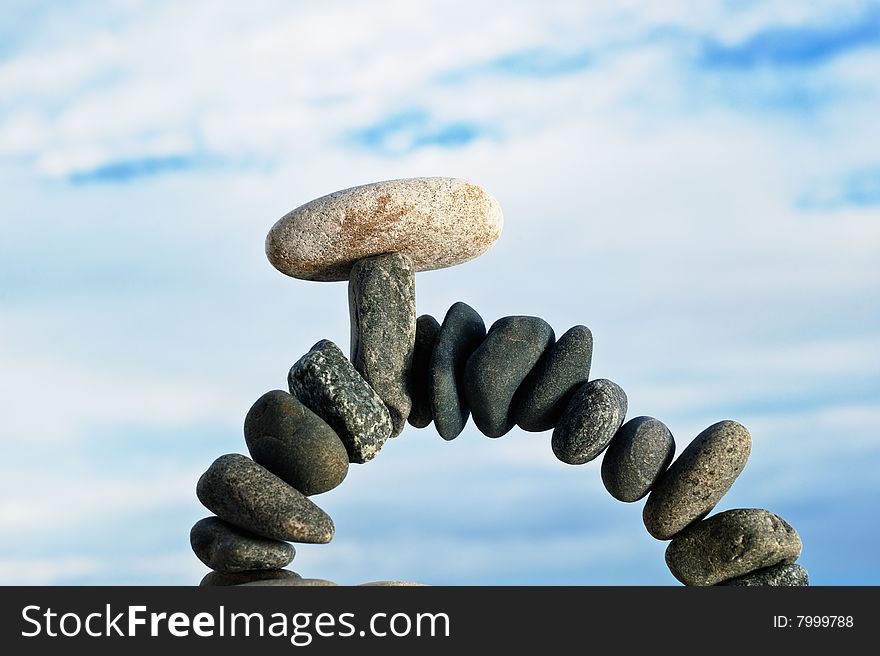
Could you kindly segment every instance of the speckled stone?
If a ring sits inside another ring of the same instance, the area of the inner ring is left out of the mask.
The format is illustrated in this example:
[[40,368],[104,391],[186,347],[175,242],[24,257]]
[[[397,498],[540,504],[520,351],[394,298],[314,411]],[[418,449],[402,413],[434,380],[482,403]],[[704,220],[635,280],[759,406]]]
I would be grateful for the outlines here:
[[267,538],[308,543],[327,543],[332,539],[334,532],[333,522],[319,507],[295,489],[251,459],[239,454],[229,454],[218,457],[197,482],[197,495],[202,504],[220,518],[238,527]]
[[799,557],[802,547],[801,541],[796,531],[780,517],[769,511],[760,509],[736,509],[723,512],[690,526],[673,539],[667,547],[665,558],[671,573],[684,584],[694,586],[709,586],[765,568],[781,564],[793,563]]
[[268,579],[252,581],[240,584],[240,587],[319,587],[336,586],[337,584],[328,580],[312,578],[287,578],[283,579]]
[[513,403],[515,410],[514,420],[519,427],[526,431],[537,432],[545,431],[553,428],[560,418],[577,386],[588,380],[591,363],[593,341],[591,332],[586,326],[578,325],[565,332],[544,355],[536,366],[525,379],[519,389]]
[[412,405],[409,376],[416,336],[415,272],[409,256],[398,253],[390,253],[362,259],[353,265],[348,282],[351,335],[351,361],[355,368],[382,399],[388,409],[392,424],[391,437],[398,436],[405,426]]
[[466,425],[470,410],[464,391],[464,380],[465,368],[469,357],[480,345],[486,336],[486,329],[483,320],[475,310],[464,302],[456,302],[448,311],[441,326],[430,364],[430,389],[432,413],[436,430],[443,439],[451,440],[458,436]]
[[464,391],[477,428],[486,436],[496,438],[506,434],[514,425],[512,403],[517,390],[548,348],[554,343],[554,331],[547,322],[537,317],[523,316],[509,316],[498,320],[490,328],[484,341],[467,360],[464,378]]
[[349,462],[364,463],[375,457],[391,433],[392,425],[388,410],[379,396],[361,376],[336,345],[328,340],[321,340],[291,368],[288,377],[290,392],[334,429],[348,451]]
[[376,581],[372,582],[360,583],[359,586],[376,587],[427,587],[427,584],[401,581]]
[[738,577],[723,582],[717,585],[724,586],[761,587],[802,587],[809,586],[809,578],[807,570],[797,563],[791,563],[769,567]]
[[606,379],[596,379],[580,386],[576,389],[552,434],[551,445],[554,453],[560,461],[573,465],[586,463],[594,459],[606,448],[623,421],[627,410],[627,397],[623,390],[615,383]]
[[200,582],[200,587],[234,586],[254,581],[278,579],[297,579],[302,578],[298,573],[287,570],[253,570],[233,573],[227,573],[212,571],[205,575]]
[[711,425],[698,435],[655,483],[643,509],[643,519],[648,532],[658,540],[670,539],[689,525],[707,515],[730,488],[746,464],[751,450],[751,436],[744,426],[734,421],[727,420]]
[[260,397],[248,411],[244,424],[244,435],[250,454],[255,461],[296,489],[307,496],[323,493],[337,487],[345,478],[349,468],[348,454],[342,442],[330,426],[289,393],[281,390],[273,390]]
[[440,325],[434,317],[426,314],[418,317],[416,324],[416,332],[415,345],[410,372],[410,387],[412,399],[412,406],[408,420],[411,425],[417,428],[425,428],[431,423],[432,419],[430,383],[432,354],[440,332]]
[[244,531],[216,517],[209,517],[198,521],[192,528],[190,534],[191,547],[199,559],[211,569],[227,573],[261,569],[278,569],[290,563],[295,555],[294,547],[288,543],[264,538]]
[[657,479],[666,469],[672,460],[675,450],[675,444],[672,434],[663,422],[651,417],[641,416],[632,419],[623,424],[612,439],[602,460],[601,475],[605,487],[614,498],[626,502],[634,502],[646,496]]
[[501,208],[496,200],[481,187],[459,179],[434,177],[385,181],[338,191],[312,201],[289,212],[272,227],[266,238],[266,254],[273,266],[286,275],[309,280],[328,281],[348,280],[352,265],[363,258],[384,253],[405,253],[411,257],[416,271],[432,270],[456,265],[480,256],[499,238],[503,225]]

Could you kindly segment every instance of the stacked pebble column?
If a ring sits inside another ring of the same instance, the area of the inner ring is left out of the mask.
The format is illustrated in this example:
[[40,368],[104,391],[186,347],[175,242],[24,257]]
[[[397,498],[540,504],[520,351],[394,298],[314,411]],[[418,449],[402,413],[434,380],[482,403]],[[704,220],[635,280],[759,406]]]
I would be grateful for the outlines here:
[[267,255],[276,268],[293,277],[323,281],[348,280],[351,323],[351,360],[330,340],[320,340],[289,369],[288,391],[272,390],[255,401],[243,424],[250,458],[234,453],[219,457],[197,481],[197,498],[215,515],[198,521],[191,531],[192,549],[211,570],[202,585],[334,585],[322,579],[304,579],[285,568],[296,555],[290,542],[323,544],[333,540],[334,522],[309,497],[329,491],[344,482],[350,463],[364,464],[377,456],[387,439],[399,435],[407,422],[419,429],[433,423],[443,440],[458,437],[471,415],[482,434],[497,439],[516,426],[532,432],[552,431],[550,446],[560,462],[582,465],[604,454],[600,475],[610,495],[628,504],[647,497],[643,511],[644,526],[655,539],[669,541],[665,560],[672,574],[685,585],[807,586],[808,574],[797,562],[802,546],[797,532],[778,516],[764,509],[734,509],[708,516],[743,470],[751,450],[751,434],[736,421],[720,421],[702,431],[673,462],[675,442],[671,431],[658,419],[641,415],[626,421],[627,397],[622,387],[607,379],[589,379],[594,337],[586,326],[573,326],[557,340],[550,324],[535,316],[509,316],[496,320],[487,331],[479,313],[462,301],[451,306],[441,324],[432,315],[415,316],[415,272],[455,265],[483,254],[501,234],[502,217],[496,201],[480,187],[450,178],[419,178],[376,183],[337,192],[297,208],[277,222],[267,237]]

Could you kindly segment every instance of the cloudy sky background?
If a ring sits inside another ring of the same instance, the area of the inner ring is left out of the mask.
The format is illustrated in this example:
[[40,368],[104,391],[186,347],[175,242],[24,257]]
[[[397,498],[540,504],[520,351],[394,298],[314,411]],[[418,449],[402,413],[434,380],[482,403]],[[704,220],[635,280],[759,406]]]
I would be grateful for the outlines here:
[[[240,425],[251,403],[268,389],[284,388],[288,367],[319,338],[348,346],[346,284],[297,282],[274,271],[263,255],[264,234],[279,216],[316,196],[375,180],[426,175],[457,176],[482,184],[499,199],[507,219],[502,239],[485,257],[456,268],[418,275],[418,310],[441,319],[455,300],[468,301],[489,323],[506,314],[541,315],[561,334],[577,322],[590,326],[595,338],[593,377],[612,378],[629,393],[629,416],[648,414],[666,421],[681,448],[704,427],[726,417],[745,423],[755,438],[751,461],[719,508],[765,507],[787,518],[804,538],[803,562],[816,584],[880,584],[877,511],[880,484],[880,4],[864,2],[374,2],[3,2],[0,11],[0,329],[0,584],[195,584],[207,570],[189,551],[188,528],[207,512],[195,500],[195,480],[216,456],[245,449]],[[314,498],[337,522],[337,536],[329,546],[301,546],[292,570],[345,583],[394,578],[441,584],[672,584],[659,544],[641,526],[641,503],[619,504],[603,490],[596,462],[574,468],[555,461],[546,434],[510,433],[497,441],[484,438],[471,425],[452,443],[410,427],[367,466],[354,466],[341,488]]]

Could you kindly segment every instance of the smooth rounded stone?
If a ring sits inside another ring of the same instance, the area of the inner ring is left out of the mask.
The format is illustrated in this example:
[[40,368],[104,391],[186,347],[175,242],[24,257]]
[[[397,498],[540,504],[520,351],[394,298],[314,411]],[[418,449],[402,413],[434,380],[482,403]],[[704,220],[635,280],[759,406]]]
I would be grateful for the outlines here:
[[234,525],[261,536],[273,539],[309,543],[327,543],[333,538],[335,528],[331,518],[304,495],[251,459],[239,454],[227,454],[216,459],[198,481],[196,490],[198,498],[202,504],[220,518]]
[[244,531],[216,517],[209,517],[198,521],[191,529],[190,540],[193,551],[202,562],[213,570],[227,573],[263,569],[273,570],[282,568],[291,562],[295,555],[295,547],[285,542],[264,538]]
[[765,568],[795,562],[801,553],[802,543],[796,531],[780,517],[769,511],[760,509],[735,509],[723,512],[692,525],[674,538],[667,547],[665,557],[671,573],[684,584],[694,586],[709,586]]
[[524,430],[534,432],[546,431],[553,428],[560,418],[577,386],[588,381],[592,355],[593,341],[591,332],[586,326],[578,325],[565,332],[544,355],[520,386],[513,404],[515,409],[515,423]]
[[573,465],[584,464],[596,458],[608,445],[623,422],[627,409],[627,397],[623,390],[615,383],[606,379],[596,379],[580,386],[576,389],[552,434],[551,445],[554,453],[560,461]]
[[329,425],[341,439],[347,451],[350,462],[364,463],[375,457],[391,433],[392,427],[389,411],[379,396],[360,375],[338,347],[331,340],[321,340],[290,369],[288,380],[290,392]]
[[247,413],[244,424],[244,435],[250,454],[255,461],[296,489],[307,496],[323,493],[337,487],[346,477],[349,465],[348,454],[342,442],[330,426],[289,393],[281,390],[273,390],[261,396]]
[[460,434],[466,425],[470,410],[464,391],[464,381],[465,369],[468,359],[486,338],[486,328],[483,320],[475,310],[464,302],[457,302],[450,307],[443,321],[432,356],[430,366],[430,397],[433,420],[439,435],[446,440],[452,440]]
[[464,392],[477,428],[486,436],[496,438],[506,434],[514,425],[512,403],[518,388],[554,341],[555,336],[553,330],[547,322],[537,317],[525,316],[509,316],[497,320],[490,328],[484,340],[467,360],[464,378]]
[[412,406],[408,420],[411,425],[417,428],[425,428],[432,422],[431,395],[431,361],[435,345],[440,334],[440,325],[434,317],[426,314],[418,317],[416,324],[416,335],[410,375],[410,387],[412,399]]
[[751,450],[751,437],[747,429],[735,421],[725,420],[709,426],[696,437],[654,484],[643,509],[643,519],[647,530],[655,539],[668,540],[694,522],[706,516],[730,488],[746,464]]
[[354,263],[366,257],[386,253],[405,253],[411,257],[416,271],[434,270],[459,264],[483,255],[500,236],[504,224],[501,209],[495,198],[480,186],[455,178],[429,177],[383,181],[338,191],[309,202],[289,212],[272,227],[266,238],[266,254],[273,266],[286,275],[307,280],[328,281],[346,280]]
[[296,579],[303,578],[297,573],[289,570],[278,569],[274,570],[256,570],[228,573],[212,571],[204,576],[199,585],[203,587],[234,586],[255,581],[277,579]]
[[720,586],[763,587],[802,587],[809,586],[809,578],[807,570],[797,563],[791,563],[769,567],[719,583]]
[[319,587],[336,586],[337,584],[328,580],[312,578],[287,578],[283,579],[268,579],[252,581],[240,584],[239,587]]
[[652,417],[641,416],[632,419],[623,424],[613,437],[603,458],[601,469],[601,477],[606,488],[613,497],[623,502],[634,502],[646,496],[657,479],[666,469],[672,460],[675,450],[675,443],[671,433],[664,423]]
[[428,587],[428,584],[400,581],[376,581],[359,584],[359,587]]
[[416,336],[415,270],[408,255],[397,253],[390,253],[361,259],[353,265],[348,282],[351,335],[351,361],[355,368],[382,399],[388,409],[392,424],[391,437],[398,436],[405,426],[412,406],[409,377]]

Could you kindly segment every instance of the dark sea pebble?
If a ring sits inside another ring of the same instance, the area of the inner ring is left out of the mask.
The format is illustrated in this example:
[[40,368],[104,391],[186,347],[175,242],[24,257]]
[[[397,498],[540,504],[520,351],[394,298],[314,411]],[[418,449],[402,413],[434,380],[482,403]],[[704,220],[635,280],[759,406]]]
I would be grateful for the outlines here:
[[229,573],[262,569],[279,569],[290,563],[295,555],[294,547],[286,542],[268,539],[244,531],[216,517],[209,517],[198,521],[191,529],[190,540],[193,551],[202,562],[213,570]]
[[263,395],[256,401],[247,414],[244,424],[244,435],[250,454],[255,461],[307,496],[323,493],[336,487],[345,479],[349,465],[348,454],[342,442],[330,426],[292,395],[282,390],[274,390]]
[[563,462],[574,465],[587,463],[597,457],[608,445],[623,421],[627,410],[627,397],[623,390],[615,383],[606,379],[597,379],[579,386],[572,396],[563,414],[552,433],[551,446],[556,457]]
[[623,502],[634,502],[646,496],[655,482],[671,462],[675,451],[675,444],[672,434],[663,422],[651,417],[641,416],[632,419],[623,424],[613,437],[604,455],[601,470],[601,477],[606,488],[613,497]]
[[410,372],[410,385],[412,404],[408,420],[411,425],[417,428],[425,428],[432,422],[431,395],[431,363],[434,347],[440,334],[440,325],[434,317],[426,314],[419,317],[416,322],[416,332],[415,345]]
[[289,570],[277,569],[275,570],[255,570],[232,573],[227,573],[212,571],[205,575],[202,579],[199,585],[203,587],[234,586],[254,581],[262,580],[283,579],[296,579],[303,578],[297,573]]
[[464,378],[464,392],[477,428],[488,437],[497,438],[507,433],[514,425],[512,403],[517,390],[547,350],[554,343],[554,331],[547,322],[537,317],[525,316],[509,316],[498,320],[491,326],[483,342],[467,360]]
[[769,567],[738,577],[723,582],[717,585],[724,586],[757,587],[802,587],[809,586],[809,576],[807,570],[797,563],[791,563]]

